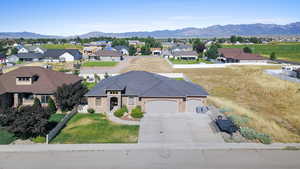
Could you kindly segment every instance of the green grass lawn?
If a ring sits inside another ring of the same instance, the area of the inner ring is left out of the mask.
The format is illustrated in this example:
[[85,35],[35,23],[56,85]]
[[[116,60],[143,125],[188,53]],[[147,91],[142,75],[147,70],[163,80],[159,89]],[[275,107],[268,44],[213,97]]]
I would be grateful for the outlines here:
[[173,59],[168,59],[174,64],[197,64],[202,63],[211,64],[212,62],[204,60],[205,59],[193,60],[187,60]]
[[41,46],[44,48],[49,49],[77,49],[82,50],[83,48],[83,46],[70,44],[46,44]]
[[83,65],[81,66],[88,67],[112,67],[117,65],[118,63],[119,62],[109,61],[90,61],[83,63]]
[[251,48],[253,52],[253,53],[257,53],[263,55],[261,56],[269,57],[272,52],[275,52],[278,59],[286,60],[291,61],[300,62],[300,43],[299,43],[293,42],[295,43],[281,43],[263,44],[243,45],[224,45],[221,47],[230,48],[243,48],[247,46]]
[[91,83],[87,82],[83,82],[83,86],[84,84],[89,90],[93,88],[93,86],[94,88],[97,83],[93,82]]
[[57,122],[58,123],[59,122],[64,118],[65,114],[55,114],[51,115],[51,116],[48,121],[51,122]]
[[172,79],[179,80],[184,80],[184,78],[174,78]]
[[135,126],[123,125],[115,124],[107,120],[105,116],[101,114],[77,114],[68,122],[66,126],[56,138],[51,142],[54,143],[75,144],[86,143],[137,143],[138,136],[139,126]]
[[13,136],[15,135],[9,132],[4,129],[1,129],[0,127],[0,144],[9,144],[17,139],[15,138],[17,137]]

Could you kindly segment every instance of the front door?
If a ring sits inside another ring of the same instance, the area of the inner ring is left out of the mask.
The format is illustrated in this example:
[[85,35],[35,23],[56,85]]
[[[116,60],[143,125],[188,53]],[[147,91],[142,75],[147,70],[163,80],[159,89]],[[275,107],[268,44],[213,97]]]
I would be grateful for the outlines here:
[[112,97],[110,100],[110,110],[111,110],[116,106],[118,106],[118,98],[116,97]]

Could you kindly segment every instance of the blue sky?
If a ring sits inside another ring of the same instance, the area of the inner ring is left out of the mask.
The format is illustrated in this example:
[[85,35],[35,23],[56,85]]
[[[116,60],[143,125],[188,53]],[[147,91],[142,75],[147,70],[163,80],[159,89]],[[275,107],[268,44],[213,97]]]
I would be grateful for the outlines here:
[[178,29],[186,27],[205,27],[218,24],[220,25],[231,24],[260,23],[268,23],[285,24],[293,22],[300,21],[300,0],[294,0],[227,0],[159,0],[104,0],[25,0],[2,0],[0,3],[1,8],[0,13],[1,23],[0,28],[0,32],[12,32],[27,31],[51,35],[71,35],[87,33],[91,31],[114,32],[141,31],[147,31],[167,29]]

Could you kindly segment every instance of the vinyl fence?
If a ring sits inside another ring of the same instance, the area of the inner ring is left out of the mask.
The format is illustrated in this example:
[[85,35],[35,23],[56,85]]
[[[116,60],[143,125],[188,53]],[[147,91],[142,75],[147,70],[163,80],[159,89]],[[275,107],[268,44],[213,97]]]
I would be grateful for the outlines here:
[[46,144],[50,144],[49,143],[60,131],[71,118],[76,114],[77,114],[78,110],[77,112],[77,107],[75,108],[68,114],[57,124],[55,128],[54,128],[47,134],[46,139]]

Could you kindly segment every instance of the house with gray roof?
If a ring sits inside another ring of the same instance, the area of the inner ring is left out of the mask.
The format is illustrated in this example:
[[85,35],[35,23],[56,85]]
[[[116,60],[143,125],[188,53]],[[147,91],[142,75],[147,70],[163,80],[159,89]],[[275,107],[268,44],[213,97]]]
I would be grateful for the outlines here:
[[88,107],[94,109],[96,112],[101,113],[111,112],[123,106],[127,106],[129,111],[137,106],[141,106],[142,110],[147,113],[155,113],[166,112],[170,113],[183,112],[195,112],[197,107],[203,106],[208,94],[202,87],[196,84],[182,80],[177,80],[173,79],[153,73],[142,71],[131,71],[126,73],[108,78],[103,80],[99,83],[85,95],[88,101]]
[[31,62],[42,61],[44,59],[44,55],[40,53],[36,53],[30,52],[28,53],[20,53],[13,55],[9,56],[7,60],[9,61],[7,62],[10,62],[15,63],[19,61],[26,62]]
[[42,54],[46,52],[46,49],[39,46],[27,46],[25,47],[21,47],[18,51],[18,53],[40,53]]
[[71,62],[73,61],[82,59],[82,55],[80,51],[77,49],[48,49],[44,54],[44,60],[47,61],[55,62],[64,61]]
[[121,52],[113,50],[97,50],[95,53],[95,55],[89,56],[89,59],[94,60],[111,61],[119,61],[123,60],[123,54]]
[[172,54],[173,58],[177,59],[188,60],[194,60],[198,58],[198,55],[196,51],[174,51],[176,52],[172,52]]

